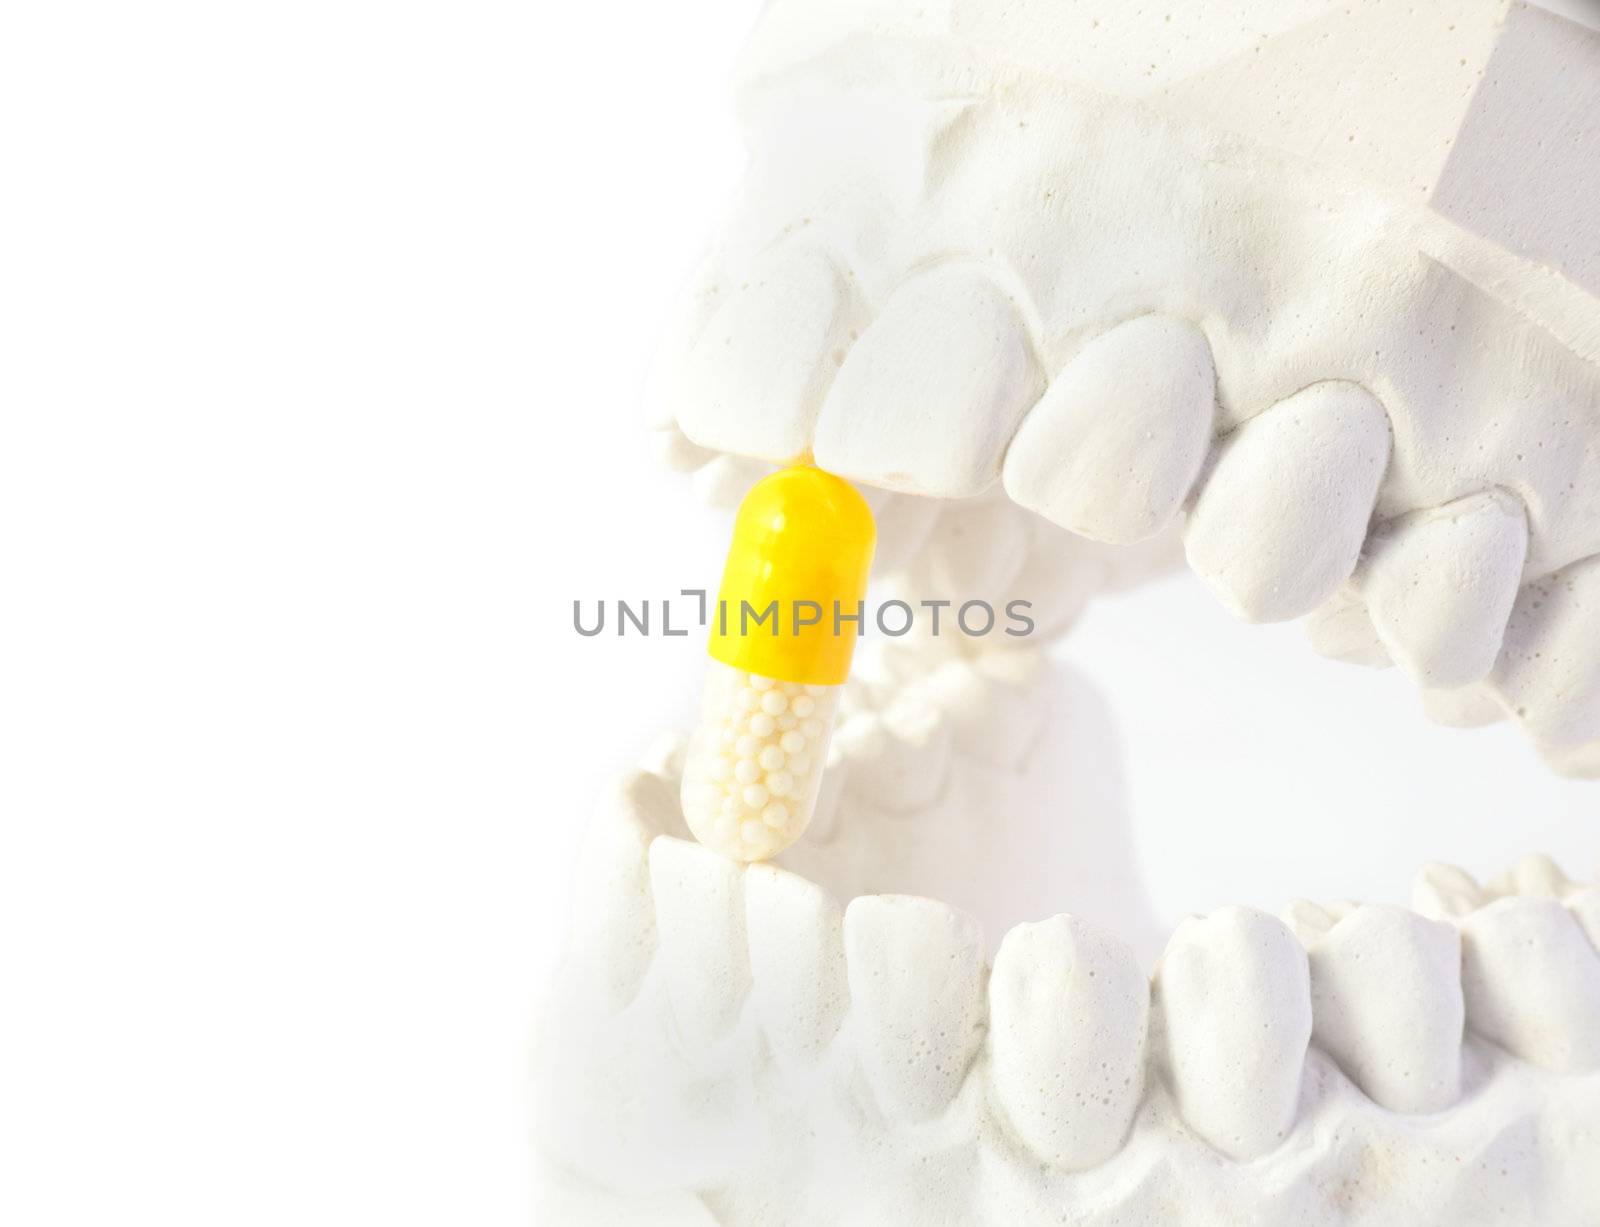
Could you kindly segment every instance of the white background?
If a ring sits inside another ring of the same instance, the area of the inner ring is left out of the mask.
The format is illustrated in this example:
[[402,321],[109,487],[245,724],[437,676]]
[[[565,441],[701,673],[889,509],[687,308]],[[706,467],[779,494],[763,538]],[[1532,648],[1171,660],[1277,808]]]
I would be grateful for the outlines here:
[[[529,1062],[537,999],[557,952],[574,841],[593,796],[694,698],[700,649],[687,640],[580,640],[569,630],[573,597],[664,594],[716,575],[721,526],[651,461],[630,423],[655,334],[737,178],[740,155],[721,87],[754,4],[12,4],[0,18],[0,1160],[0,1223],[522,1223],[530,1220]],[[1236,628],[1190,583],[1093,612],[1069,649],[1120,729],[1128,809],[1156,904],[1167,915],[1231,900],[1277,906],[1291,893],[1401,898],[1417,861],[1450,856],[1484,872],[1537,845],[1587,869],[1597,858],[1593,792],[1549,781],[1505,730],[1460,736],[1425,729],[1400,681],[1315,662],[1293,628]]]

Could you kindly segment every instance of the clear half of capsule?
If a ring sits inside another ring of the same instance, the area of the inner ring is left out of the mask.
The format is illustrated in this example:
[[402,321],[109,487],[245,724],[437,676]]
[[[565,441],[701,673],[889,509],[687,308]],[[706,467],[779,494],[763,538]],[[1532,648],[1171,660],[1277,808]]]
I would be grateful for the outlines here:
[[799,466],[778,471],[752,487],[739,508],[717,603],[711,611],[710,666],[699,716],[686,753],[681,798],[686,821],[697,840],[737,860],[752,861],[774,856],[803,835],[816,805],[842,686],[846,680],[864,610],[867,579],[875,544],[875,528],[868,504],[849,483],[815,468]]

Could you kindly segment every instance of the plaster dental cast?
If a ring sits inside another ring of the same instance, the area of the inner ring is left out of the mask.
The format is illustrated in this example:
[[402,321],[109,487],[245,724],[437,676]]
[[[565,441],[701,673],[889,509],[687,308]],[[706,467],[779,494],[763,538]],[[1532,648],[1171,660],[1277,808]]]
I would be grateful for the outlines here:
[[1227,612],[1247,622],[1303,622],[1310,648],[1356,667],[1397,669],[1427,716],[1447,727],[1508,722],[1526,742],[1528,770],[1600,789],[1600,19],[1507,0],[1186,0],[1158,6],[1055,0],[774,0],[750,41],[737,81],[750,173],[666,349],[649,429],[703,499],[738,510],[721,597],[736,602],[875,598],[1028,598],[1031,636],[752,634],[712,626],[706,699],[694,729],[670,729],[589,826],[567,961],[542,1033],[541,1135],[559,1223],[943,1227],[1087,1224],[1591,1227],[1600,1220],[1600,798],[1594,857],[1566,868],[1533,854],[1485,882],[1443,863],[1420,867],[1407,905],[1347,900],[1214,908],[1166,927],[1146,957],[1136,890],[1112,924],[1079,915],[1063,867],[1041,797],[1066,730],[1048,716],[1049,652],[1092,602],[1185,563]]

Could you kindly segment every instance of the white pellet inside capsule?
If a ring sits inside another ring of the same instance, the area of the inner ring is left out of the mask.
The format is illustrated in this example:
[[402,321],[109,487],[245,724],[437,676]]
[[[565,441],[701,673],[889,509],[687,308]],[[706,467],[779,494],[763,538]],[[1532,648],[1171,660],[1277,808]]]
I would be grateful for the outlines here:
[[711,660],[699,720],[686,751],[682,793],[684,815],[693,834],[701,842],[736,860],[751,861],[769,858],[795,842],[808,826],[817,800],[828,743],[842,687],[793,683],[754,674]]

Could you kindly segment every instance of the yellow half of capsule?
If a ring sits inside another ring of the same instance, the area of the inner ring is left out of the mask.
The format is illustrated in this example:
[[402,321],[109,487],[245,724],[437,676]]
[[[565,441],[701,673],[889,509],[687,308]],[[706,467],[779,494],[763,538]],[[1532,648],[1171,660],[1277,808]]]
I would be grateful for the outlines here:
[[[871,508],[850,483],[814,467],[796,466],[775,472],[752,487],[738,509],[716,609],[711,612],[710,656],[736,668],[793,683],[838,685],[847,679],[859,624],[853,619],[865,597],[876,535]],[[753,619],[776,603],[775,617],[758,624]],[[819,621],[803,626],[817,610],[805,601],[821,608]],[[835,606],[846,618],[835,622]]]

